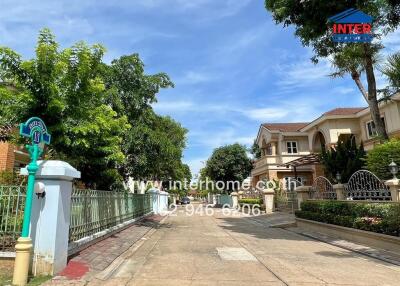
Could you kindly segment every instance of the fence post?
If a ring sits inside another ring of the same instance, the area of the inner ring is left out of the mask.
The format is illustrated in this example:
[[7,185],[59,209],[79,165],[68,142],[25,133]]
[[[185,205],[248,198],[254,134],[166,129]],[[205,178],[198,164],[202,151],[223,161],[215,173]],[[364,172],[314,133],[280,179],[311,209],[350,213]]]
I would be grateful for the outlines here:
[[400,180],[398,179],[392,179],[385,182],[385,185],[389,187],[391,193],[392,201],[396,202],[400,202]]
[[238,205],[238,194],[237,192],[233,192],[231,193],[232,201],[232,207],[235,209],[237,209]]
[[266,214],[267,213],[271,213],[275,211],[274,204],[275,191],[272,189],[265,189],[267,190],[263,190],[263,199],[265,207]]
[[344,192],[345,186],[342,184],[337,184],[333,185],[333,187],[334,191],[335,189],[337,200],[345,200],[345,197]]
[[310,192],[312,187],[310,186],[300,186],[296,188],[297,195],[298,207],[299,211],[301,208],[301,202],[305,201],[309,199],[310,199]]
[[[45,195],[42,199],[34,196],[32,204],[32,208],[30,228],[30,236],[33,242],[34,252],[32,267],[32,271],[34,275],[53,275],[61,271],[67,264],[70,217],[70,210],[72,187],[72,182],[74,178],[80,178],[80,172],[66,162],[49,160],[50,161],[38,161],[39,168],[36,174],[36,182],[44,184]],[[29,171],[25,168],[21,170],[21,175],[27,175]]]
[[147,192],[151,195],[152,201],[152,209],[154,214],[159,214],[160,212],[160,208],[159,199],[160,201],[159,195],[159,191],[156,189],[151,189]]

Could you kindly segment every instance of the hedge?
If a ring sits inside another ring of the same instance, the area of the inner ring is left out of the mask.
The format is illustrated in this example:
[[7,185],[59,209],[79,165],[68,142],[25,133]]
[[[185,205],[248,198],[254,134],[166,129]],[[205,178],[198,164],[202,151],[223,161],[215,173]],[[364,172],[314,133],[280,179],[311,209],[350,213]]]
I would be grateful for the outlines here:
[[388,166],[391,162],[393,160],[396,164],[400,165],[400,139],[392,139],[389,141],[378,145],[374,147],[374,149],[368,152],[366,160],[366,165],[367,169],[374,173],[376,175],[383,180],[390,179],[394,176],[389,172]]
[[255,199],[251,198],[247,198],[249,199],[242,199],[238,200],[239,204],[249,204],[249,205],[253,204],[257,204],[261,205],[263,204],[263,200],[261,199],[253,198]]
[[394,236],[400,236],[400,203],[379,203],[347,201],[307,201],[301,203],[301,210],[295,212],[296,217],[331,224],[379,233]]

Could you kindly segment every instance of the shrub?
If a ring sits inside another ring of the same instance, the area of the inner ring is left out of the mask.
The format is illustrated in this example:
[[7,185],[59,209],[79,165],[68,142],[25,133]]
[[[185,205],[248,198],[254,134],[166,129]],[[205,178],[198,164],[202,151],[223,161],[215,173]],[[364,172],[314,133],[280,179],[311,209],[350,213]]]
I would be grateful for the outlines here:
[[391,179],[392,177],[388,169],[389,163],[390,165],[392,158],[396,164],[400,165],[400,139],[393,139],[382,144],[375,146],[374,149],[368,152],[366,161],[367,169],[371,171],[381,179]]
[[263,200],[262,199],[252,198],[249,198],[245,199],[241,199],[238,201],[240,205],[241,204],[249,204],[249,205],[253,204],[257,204],[261,205],[263,204]]
[[345,201],[307,201],[301,203],[301,210],[295,212],[296,217],[322,222],[379,233],[395,236],[400,236],[400,203],[381,203]]
[[343,142],[339,140],[337,146],[331,148],[327,150],[323,149],[320,157],[325,170],[326,175],[330,181],[336,181],[336,174],[340,173],[343,182],[347,182],[353,173],[363,168],[365,157],[365,153],[364,148],[362,142],[358,148],[354,138],[353,137]]

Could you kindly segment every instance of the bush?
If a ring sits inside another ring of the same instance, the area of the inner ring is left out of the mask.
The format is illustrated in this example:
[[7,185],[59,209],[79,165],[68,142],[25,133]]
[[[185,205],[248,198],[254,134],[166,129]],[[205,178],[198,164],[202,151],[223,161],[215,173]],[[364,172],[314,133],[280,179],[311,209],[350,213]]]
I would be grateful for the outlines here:
[[332,224],[369,231],[395,236],[400,236],[400,203],[380,203],[345,201],[307,201],[301,203],[301,210],[295,212],[296,217]]
[[263,204],[263,200],[261,199],[253,198],[255,199],[251,198],[247,198],[249,199],[241,199],[238,201],[240,205],[241,204],[250,204],[248,205],[257,204],[261,205]]
[[367,169],[369,170],[379,177],[379,178],[384,180],[393,178],[389,171],[388,166],[391,162],[392,158],[396,164],[400,165],[400,139],[393,139],[389,141],[379,145],[375,146],[374,149],[368,152],[366,161]]

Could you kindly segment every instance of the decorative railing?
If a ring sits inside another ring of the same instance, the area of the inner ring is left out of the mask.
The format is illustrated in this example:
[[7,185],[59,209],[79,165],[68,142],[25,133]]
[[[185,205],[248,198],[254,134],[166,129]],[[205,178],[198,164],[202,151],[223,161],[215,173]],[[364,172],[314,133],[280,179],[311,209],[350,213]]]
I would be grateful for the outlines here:
[[347,185],[346,184],[344,192],[346,198],[352,200],[381,200],[389,201],[392,199],[390,190],[376,175],[371,172],[367,170],[361,170],[354,173],[350,178]]
[[118,192],[91,190],[83,190],[75,189],[72,194],[71,203],[71,211],[70,226],[69,241],[73,242],[108,229],[133,219],[144,215],[152,211],[152,200],[151,195],[145,194],[135,194],[123,192]]
[[311,190],[311,198],[314,199],[332,200],[336,200],[337,196],[336,192],[333,188],[333,186],[330,182],[326,177],[320,176],[315,179]]
[[26,191],[25,187],[17,186],[0,186],[0,252],[13,252],[16,250],[14,248],[16,240],[18,239],[21,233],[23,217],[23,212],[25,201],[26,195]]

